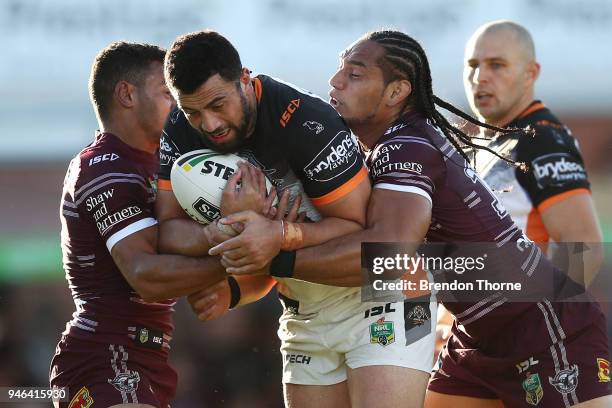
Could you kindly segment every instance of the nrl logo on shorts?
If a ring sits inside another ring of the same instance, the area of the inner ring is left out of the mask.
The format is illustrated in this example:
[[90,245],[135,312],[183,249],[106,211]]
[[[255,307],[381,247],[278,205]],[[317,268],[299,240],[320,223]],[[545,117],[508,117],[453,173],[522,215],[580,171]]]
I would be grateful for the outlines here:
[[118,373],[113,380],[108,379],[108,383],[113,385],[118,391],[123,392],[133,392],[138,388],[138,384],[140,380],[139,372],[127,370],[127,373]]
[[424,307],[420,305],[417,305],[412,308],[408,315],[408,318],[412,319],[414,325],[419,326],[423,324],[428,320],[430,319],[430,317]]
[[578,379],[579,371],[578,366],[574,364],[568,369],[562,370],[557,373],[553,378],[549,376],[549,381],[555,388],[559,393],[566,394],[574,392],[577,387],[578,383]]
[[526,393],[526,402],[531,405],[537,405],[543,397],[543,390],[539,375],[537,374],[531,374],[523,381],[522,386]]
[[149,333],[147,329],[145,328],[144,328],[140,330],[139,339],[140,343],[146,343],[148,340],[148,335]]
[[373,323],[370,326],[370,342],[373,344],[380,344],[381,346],[385,346],[391,344],[395,341],[394,327],[394,323],[391,321],[385,321],[384,317]]

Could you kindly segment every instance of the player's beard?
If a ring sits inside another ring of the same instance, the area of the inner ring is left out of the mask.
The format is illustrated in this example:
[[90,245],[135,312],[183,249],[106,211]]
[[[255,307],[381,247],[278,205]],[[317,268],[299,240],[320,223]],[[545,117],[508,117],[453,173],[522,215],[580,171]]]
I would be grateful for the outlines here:
[[234,131],[234,137],[232,140],[222,143],[215,143],[213,139],[208,134],[204,133],[203,135],[206,141],[211,147],[214,150],[224,154],[238,151],[249,135],[250,125],[255,120],[254,116],[256,113],[249,105],[246,96],[239,87],[242,116],[239,125],[230,125],[222,131],[217,133],[221,133],[229,128],[229,129]]

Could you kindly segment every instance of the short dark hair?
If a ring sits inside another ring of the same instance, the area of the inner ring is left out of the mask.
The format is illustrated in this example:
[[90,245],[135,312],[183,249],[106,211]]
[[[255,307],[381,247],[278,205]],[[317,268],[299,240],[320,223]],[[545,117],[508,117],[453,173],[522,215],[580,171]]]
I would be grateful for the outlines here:
[[136,86],[141,86],[152,63],[157,62],[164,63],[165,50],[155,45],[140,43],[134,43],[122,41],[112,43],[97,54],[92,67],[89,80],[89,93],[91,101],[100,120],[108,119],[110,105],[116,84],[120,81],[124,80]]
[[242,66],[239,54],[233,45],[223,36],[217,32],[210,30],[205,30],[197,32],[189,33],[180,36],[174,41],[166,55],[164,68],[167,85],[183,93],[192,93],[212,76],[219,74],[225,81],[237,81],[240,77]]

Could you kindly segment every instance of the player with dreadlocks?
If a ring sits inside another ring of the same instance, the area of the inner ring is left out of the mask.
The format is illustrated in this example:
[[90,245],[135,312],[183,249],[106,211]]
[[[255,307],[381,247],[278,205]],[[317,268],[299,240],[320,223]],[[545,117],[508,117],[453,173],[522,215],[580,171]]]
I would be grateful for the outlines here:
[[[478,148],[464,132],[449,123],[436,109],[438,105],[477,125],[499,132],[510,131],[482,123],[434,96],[428,60],[421,46],[405,33],[384,30],[366,34],[341,54],[339,68],[330,81],[331,103],[358,137],[366,154],[366,162],[374,188],[369,201],[366,229],[324,243],[285,254],[284,270],[279,271],[278,262],[271,263],[270,273],[322,284],[342,286],[360,286],[364,284],[361,273],[361,246],[363,242],[402,242],[407,253],[414,252],[423,241],[452,248],[464,243],[484,243],[498,251],[487,258],[485,271],[505,278],[507,282],[520,282],[526,290],[523,295],[539,296],[568,289],[579,290],[563,273],[555,269],[515,224],[488,187],[472,169],[462,146]],[[517,365],[525,360],[541,367],[552,365],[550,332],[559,326],[550,324],[548,314],[555,310],[563,327],[578,335],[582,346],[603,347],[591,323],[601,316],[593,304],[585,303],[554,304],[544,299],[539,304],[512,302],[507,292],[457,294],[455,301],[441,300],[456,319],[448,345],[441,358],[441,367],[430,383],[426,406],[481,407],[500,406],[501,402],[512,407],[540,403],[542,384],[534,370],[525,380],[524,373],[517,373]],[[227,273],[248,275],[265,267],[259,247],[274,245],[279,229],[275,223],[250,211],[227,216],[221,223],[245,222],[243,233],[211,249],[212,254],[220,254]],[[574,391],[578,373],[572,366],[562,366],[554,377],[546,378],[559,392],[548,397],[546,406],[560,406]],[[429,296],[412,290],[407,296],[417,297],[405,306],[404,320],[428,327],[430,316],[418,312],[429,309]],[[488,399],[468,397],[476,385],[488,384]],[[377,395],[380,389],[373,383],[359,392]],[[459,382],[446,382],[453,375],[460,375]],[[557,340],[564,339],[565,333],[556,333]],[[340,151],[334,159],[343,160]],[[414,394],[414,401],[423,395]]]

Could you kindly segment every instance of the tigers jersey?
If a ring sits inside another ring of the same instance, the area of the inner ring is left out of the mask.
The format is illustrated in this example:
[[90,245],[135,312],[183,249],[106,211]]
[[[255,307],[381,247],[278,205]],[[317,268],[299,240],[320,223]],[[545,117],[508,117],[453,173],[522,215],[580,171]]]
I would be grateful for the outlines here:
[[552,205],[572,195],[590,193],[590,187],[583,160],[580,153],[577,142],[572,136],[571,131],[564,125],[539,101],[534,101],[524,112],[506,126],[521,128],[529,126],[535,131],[535,137],[530,137],[514,133],[503,135],[489,144],[492,149],[510,154],[513,160],[524,163],[528,166],[528,170],[524,171],[507,164],[488,152],[479,149],[475,159],[476,167],[520,228],[524,230],[530,239],[540,243],[547,243],[550,239],[541,219],[541,212]]
[[[257,101],[257,117],[255,129],[237,153],[262,169],[281,194],[286,189],[302,194],[305,199],[303,208],[311,220],[319,220],[320,216],[314,207],[325,205],[335,201],[349,193],[367,176],[360,150],[353,135],[332,107],[320,98],[281,81],[264,75],[257,75],[253,80]],[[160,142],[159,189],[171,190],[170,174],[173,163],[179,156],[194,150],[212,147],[198,131],[192,128],[181,110],[177,109],[170,114]],[[290,298],[303,301],[317,301],[356,290],[309,283],[293,279],[280,279],[279,290]]]

